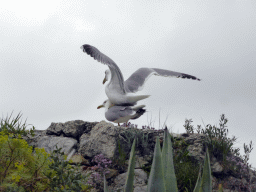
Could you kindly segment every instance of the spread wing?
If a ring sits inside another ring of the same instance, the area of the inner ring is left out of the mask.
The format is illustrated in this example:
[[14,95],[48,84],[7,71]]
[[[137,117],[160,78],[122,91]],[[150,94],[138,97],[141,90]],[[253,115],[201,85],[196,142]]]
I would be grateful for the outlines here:
[[154,75],[166,77],[174,77],[179,78],[196,80],[201,81],[197,77],[183,73],[167,70],[155,68],[140,68],[131,75],[124,83],[124,87],[126,92],[130,92],[134,93],[138,91],[142,90],[145,83],[148,79],[150,76]]
[[86,44],[85,44],[81,46],[81,49],[86,53],[92,57],[96,60],[104,64],[108,65],[109,68],[113,76],[115,74],[117,75],[120,87],[120,88],[124,93],[124,81],[123,76],[120,69],[119,68],[113,60],[104,54],[102,53],[96,48],[90,45]]

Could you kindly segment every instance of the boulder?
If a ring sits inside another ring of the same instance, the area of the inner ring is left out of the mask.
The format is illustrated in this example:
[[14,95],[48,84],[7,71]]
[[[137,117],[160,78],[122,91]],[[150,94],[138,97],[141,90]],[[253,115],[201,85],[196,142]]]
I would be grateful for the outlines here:
[[78,141],[72,138],[64,137],[48,136],[44,136],[39,139],[36,145],[36,147],[40,148],[44,148],[46,152],[50,153],[51,152],[56,149],[56,145],[58,148],[62,148],[61,152],[62,151],[66,154],[68,155],[72,150],[74,148],[76,148],[77,142]]
[[93,127],[89,133],[85,133],[80,137],[79,142],[80,144],[78,152],[82,154],[83,156],[91,158],[97,155],[102,153],[104,156],[110,159],[114,157],[117,146],[117,142],[116,138],[118,137],[118,127],[115,127],[113,124],[105,122],[106,121],[102,121]]
[[[135,169],[134,172],[134,188],[138,188],[135,190],[138,191],[140,189],[144,189],[148,186],[146,184],[147,180],[147,176],[146,172],[145,172],[141,169]],[[114,191],[113,192],[122,190],[124,188],[127,176],[127,172],[120,174],[114,179],[114,183],[111,185],[110,190],[110,191]]]
[[81,120],[77,120],[73,121],[69,121],[64,123],[51,123],[51,124],[47,130],[46,133],[48,135],[54,135],[59,136],[62,134],[67,137],[79,138],[84,132],[88,132],[98,123],[96,122],[92,123],[83,121]]

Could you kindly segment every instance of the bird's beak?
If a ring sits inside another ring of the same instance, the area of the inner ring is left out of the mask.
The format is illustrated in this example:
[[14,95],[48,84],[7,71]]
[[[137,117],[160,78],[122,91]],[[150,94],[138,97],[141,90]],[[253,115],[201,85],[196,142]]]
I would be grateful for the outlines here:
[[103,105],[101,105],[96,108],[99,109],[105,106]]
[[103,81],[103,84],[107,81],[106,76]]

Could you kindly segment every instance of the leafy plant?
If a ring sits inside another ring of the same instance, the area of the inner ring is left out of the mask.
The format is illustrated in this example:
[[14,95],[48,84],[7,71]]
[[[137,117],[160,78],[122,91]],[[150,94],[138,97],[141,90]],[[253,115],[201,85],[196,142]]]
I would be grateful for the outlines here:
[[88,177],[83,178],[82,173],[78,171],[78,168],[73,169],[71,165],[70,165],[68,161],[65,161],[66,157],[62,151],[61,153],[61,149],[56,146],[56,150],[53,151],[50,157],[52,161],[52,163],[48,167],[52,170],[50,171],[45,173],[46,176],[49,180],[49,191],[54,191],[52,192],[59,191],[87,191],[91,187],[87,184]]
[[22,119],[21,118],[22,114],[20,113],[18,113],[18,114],[15,118],[11,119],[12,115],[12,112],[11,115],[6,117],[5,119],[3,118],[0,119],[0,130],[2,133],[3,134],[7,135],[12,134],[13,137],[18,137],[18,135],[22,135],[26,136],[29,132],[32,136],[34,136],[34,132],[35,128],[33,125],[32,128],[30,130],[26,130],[26,129],[28,125],[26,123],[26,119],[24,123],[22,123]]
[[188,134],[190,133],[194,133],[194,129],[193,125],[190,124],[193,122],[192,119],[185,119],[185,124],[183,125],[185,129]]
[[177,179],[177,183],[179,188],[181,191],[185,191],[186,189],[189,191],[193,191],[195,184],[197,180],[197,176],[199,172],[199,165],[192,161],[189,155],[188,147],[189,145],[183,140],[185,139],[178,140],[174,139],[174,143],[175,155],[173,160]]
[[0,132],[0,189],[4,190],[33,191],[42,191],[46,189],[48,180],[44,175],[44,171],[50,170],[47,168],[50,163],[49,158],[48,160],[49,154],[43,149],[35,148],[35,152],[32,152],[32,147],[28,145],[26,141],[22,139],[20,135],[16,135],[17,138],[12,137],[12,134],[8,135],[4,132]]
[[127,173],[127,177],[125,185],[125,190],[123,191],[128,192],[132,192],[133,190],[134,175],[135,161],[135,149],[136,139],[134,139],[133,144],[131,150],[129,162],[129,165]]
[[[228,119],[224,116],[226,115],[222,114],[219,121],[219,127],[210,125],[210,124],[206,125],[205,130],[203,128],[202,130],[200,125],[197,126],[197,132],[200,133],[200,132],[206,135],[206,143],[208,148],[211,155],[215,157],[219,160],[223,162],[224,167],[229,163],[225,160],[227,160],[227,156],[234,152],[236,156],[240,155],[239,153],[239,149],[234,149],[233,146],[237,139],[234,135],[231,139],[227,137],[228,132],[227,125]],[[193,125],[191,125],[192,120],[187,120],[186,118],[184,126],[188,134],[189,133],[194,133],[194,129]]]
[[163,145],[162,152],[163,168],[165,179],[165,183],[166,191],[178,190],[177,186],[177,182],[175,174],[175,170],[174,166],[173,157],[172,147],[171,136],[167,130],[167,128],[166,127],[164,134],[164,141]]
[[126,144],[127,145],[125,145],[127,149],[126,151],[130,151],[132,144],[133,140],[135,139],[137,140],[136,145],[140,150],[141,154],[144,154],[148,152],[150,148],[151,144],[151,143],[147,142],[149,141],[148,133],[146,132],[142,132],[141,130],[132,128],[128,128],[122,132],[120,136]]
[[[206,141],[207,146],[211,155],[217,158],[217,160],[221,161],[222,166],[224,169],[220,178],[224,178],[226,173],[231,170],[233,174],[244,176],[248,180],[249,184],[245,186],[241,181],[240,186],[240,190],[252,190],[251,182],[251,178],[249,178],[249,170],[251,167],[248,162],[249,158],[249,154],[251,153],[252,149],[252,140],[249,145],[250,146],[244,144],[244,151],[245,155],[241,156],[239,152],[241,150],[238,148],[234,148],[234,144],[237,139],[234,135],[231,139],[227,137],[228,133],[227,124],[228,120],[223,113],[219,121],[219,126],[213,126],[209,124],[205,127],[205,130],[201,128],[201,124],[197,126],[197,133],[202,133],[207,136]],[[194,128],[191,124],[192,120],[186,120],[184,126],[188,134],[189,133],[194,133]]]
[[[160,138],[156,137],[156,143],[154,152],[154,156],[152,165],[149,178],[148,181],[147,191],[149,191],[153,192],[158,190],[163,192],[166,191],[166,185],[165,181],[166,175],[164,175],[163,165],[161,151],[160,146],[159,139]],[[166,166],[165,167],[166,169]]]
[[228,121],[225,117],[224,113],[223,115],[222,113],[221,117],[219,125],[220,125],[219,128],[215,126],[211,126],[210,124],[207,125],[205,131],[203,132],[207,135],[208,141],[207,139],[207,144],[212,155],[214,155],[218,160],[222,160],[224,163],[226,160],[227,155],[231,152],[231,149],[237,139],[238,138],[233,137],[232,139],[228,138],[227,139],[228,129],[226,129],[226,124]]

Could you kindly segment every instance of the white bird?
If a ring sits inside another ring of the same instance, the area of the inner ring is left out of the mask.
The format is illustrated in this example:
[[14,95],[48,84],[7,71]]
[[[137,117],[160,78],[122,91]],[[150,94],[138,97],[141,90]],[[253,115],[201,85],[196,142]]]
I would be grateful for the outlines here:
[[120,123],[126,122],[126,124],[127,126],[127,123],[130,119],[137,119],[147,111],[144,109],[145,105],[135,106],[116,106],[108,100],[105,100],[102,105],[98,106],[97,109],[104,107],[105,107],[105,116],[107,120],[116,123],[118,123],[118,126],[120,126],[119,122]]
[[87,44],[81,46],[81,49],[96,60],[104,64],[108,65],[109,69],[105,73],[105,77],[103,81],[103,85],[108,79],[111,74],[111,78],[109,84],[105,87],[105,91],[107,96],[111,103],[117,105],[126,106],[130,106],[135,105],[138,101],[149,97],[151,95],[139,95],[133,94],[142,89],[146,81],[151,75],[155,75],[168,77],[184,78],[201,81],[197,77],[183,73],[176,72],[162,69],[154,68],[141,68],[136,71],[125,81],[121,72],[119,68],[114,61],[104,54],[100,52],[97,48]]

